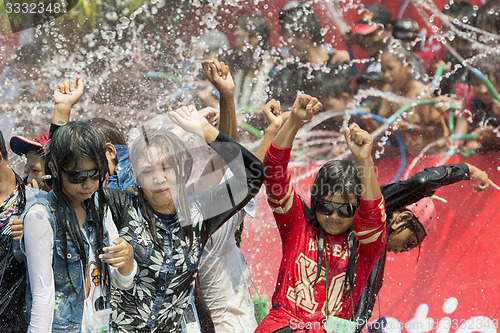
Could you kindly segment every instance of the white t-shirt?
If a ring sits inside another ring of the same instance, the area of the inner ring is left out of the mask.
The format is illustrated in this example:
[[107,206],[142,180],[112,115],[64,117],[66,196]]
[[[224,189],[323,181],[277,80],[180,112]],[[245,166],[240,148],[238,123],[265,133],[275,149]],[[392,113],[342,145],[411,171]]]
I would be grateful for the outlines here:
[[[53,315],[55,303],[55,292],[54,275],[52,266],[54,242],[52,229],[47,212],[42,205],[36,204],[29,210],[24,220],[24,230],[23,235],[31,290],[33,301],[28,332],[52,332]],[[96,313],[95,302],[102,294],[103,289],[90,282],[88,295],[85,299],[82,322],[82,332],[90,332],[88,325],[92,316]],[[127,276],[122,276],[117,269],[110,266],[111,281],[114,286],[121,289],[127,289],[131,287],[138,266],[134,260],[134,270]],[[110,209],[107,210],[104,222],[109,235],[110,243],[118,237],[118,231],[112,219]],[[87,255],[90,263],[86,270],[90,275],[85,274],[84,283],[88,282],[87,275],[91,280],[94,272],[92,263],[96,259],[92,250]],[[110,310],[107,318],[109,322]],[[83,236],[87,237],[84,231]],[[73,306],[69,304],[65,306]]]
[[255,319],[253,303],[249,291],[249,273],[244,256],[236,244],[234,236],[242,221],[243,211],[240,211],[218,229],[207,242],[199,266],[199,274],[200,284],[205,301],[210,310],[216,333],[232,333],[236,332],[253,333],[258,325]]

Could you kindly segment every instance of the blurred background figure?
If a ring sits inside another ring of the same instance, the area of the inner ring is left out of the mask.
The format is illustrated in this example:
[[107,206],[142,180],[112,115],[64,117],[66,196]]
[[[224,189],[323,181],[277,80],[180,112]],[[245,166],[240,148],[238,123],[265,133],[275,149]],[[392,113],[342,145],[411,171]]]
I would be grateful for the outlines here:
[[402,18],[394,21],[393,30],[393,37],[397,39],[401,40],[402,46],[407,49],[415,52],[420,51],[420,47],[418,43],[418,40],[420,36],[419,31],[420,29],[418,25],[413,19],[409,18]]
[[270,84],[271,90],[271,97],[279,100],[284,110],[288,109],[293,103],[299,91],[317,97],[324,103],[324,97],[328,95],[324,83],[332,79],[341,62],[349,61],[349,57],[346,51],[330,50],[325,44],[322,32],[323,25],[308,4],[295,1],[291,1],[282,8],[279,15],[279,21],[281,32],[289,52],[290,56],[281,63],[276,66],[276,72]]
[[21,136],[13,136],[10,140],[10,148],[17,156],[26,156],[25,174],[25,183],[34,187],[41,186],[43,180],[41,176],[45,175],[44,160],[44,147],[48,139],[49,130],[44,132],[33,139],[26,138]]
[[275,58],[269,48],[268,43],[270,35],[270,27],[266,18],[259,13],[252,13],[243,15],[237,19],[235,34],[235,51],[239,54],[240,64],[232,64],[235,74],[234,76],[236,109],[238,113],[256,113],[260,107],[264,105],[268,99],[268,92],[269,74],[275,63]]
[[[485,31],[498,36],[500,33],[500,0],[489,0],[478,10],[476,20],[476,26],[481,29]],[[498,39],[490,38],[486,38],[482,41],[492,45],[498,44]]]

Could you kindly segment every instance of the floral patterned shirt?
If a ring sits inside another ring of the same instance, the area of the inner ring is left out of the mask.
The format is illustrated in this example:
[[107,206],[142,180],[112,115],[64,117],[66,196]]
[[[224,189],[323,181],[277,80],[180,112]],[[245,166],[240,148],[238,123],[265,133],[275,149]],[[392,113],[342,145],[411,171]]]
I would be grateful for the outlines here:
[[[130,218],[120,229],[120,235],[134,247],[134,252],[139,268],[131,290],[113,290],[111,302],[113,310],[114,327],[119,332],[180,332],[182,318],[190,301],[198,271],[198,264],[202,249],[211,235],[226,221],[239,210],[243,208],[257,193],[265,178],[265,169],[262,163],[246,149],[223,134],[219,134],[218,138],[210,145],[226,162],[235,175],[218,186],[189,196],[191,219],[193,230],[193,241],[190,248],[189,232],[183,217],[176,214],[166,215],[153,212],[149,207],[144,207],[136,200],[135,205],[137,217]],[[149,216],[154,216],[155,221],[157,241],[154,240],[149,230],[145,212]]]

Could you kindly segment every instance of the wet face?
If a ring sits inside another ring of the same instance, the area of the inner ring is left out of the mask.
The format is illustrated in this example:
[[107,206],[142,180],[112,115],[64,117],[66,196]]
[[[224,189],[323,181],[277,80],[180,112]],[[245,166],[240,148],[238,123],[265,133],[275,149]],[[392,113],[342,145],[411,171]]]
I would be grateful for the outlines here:
[[[315,215],[320,225],[324,231],[331,235],[339,235],[345,233],[353,223],[354,217],[340,217],[339,214],[338,209],[334,210],[331,214],[328,215],[319,213],[317,208]],[[324,197],[320,199],[324,201],[331,202],[337,204],[347,204],[348,202],[341,194],[340,192],[336,192],[336,193],[330,196]],[[357,206],[357,199],[355,194],[349,194],[348,198],[352,206],[355,207]]]
[[235,41],[234,39],[235,48],[239,51],[243,53],[247,53],[251,47],[250,42],[249,33],[245,30],[240,27],[237,27],[235,31]]
[[144,197],[148,202],[153,210],[165,214],[170,214],[175,211],[174,198],[173,194],[177,192],[176,187],[177,182],[175,172],[172,166],[170,165],[171,161],[165,153],[159,147],[149,147],[145,158],[139,164],[136,171],[137,177],[137,181],[142,190]]
[[381,50],[389,43],[390,35],[387,29],[381,27],[371,33],[366,35],[357,35],[356,41],[368,54],[369,56],[373,56],[377,54]]
[[347,106],[344,100],[340,98],[328,98],[327,103],[328,110],[344,110],[348,107]]
[[288,29],[281,30],[289,50],[289,52],[292,56],[300,58],[302,60],[307,61],[308,53],[308,48],[309,42],[306,38],[305,34],[298,32],[294,32]]
[[42,177],[44,174],[44,159],[37,152],[33,150],[28,152],[27,157],[26,170],[27,168],[27,183],[30,184],[34,179],[39,185],[42,181]]
[[411,65],[404,66],[395,54],[387,53],[382,56],[381,63],[381,67],[384,79],[385,82],[391,86],[394,91],[402,91],[403,89],[411,79]]
[[351,102],[351,98],[348,93],[344,92],[340,98],[336,98],[332,97],[328,98],[326,103],[328,111],[329,110],[335,110],[344,111],[348,106],[349,102]]
[[393,220],[394,222],[391,228],[394,231],[389,235],[387,243],[387,251],[398,253],[404,251],[408,251],[415,248],[419,246],[419,240],[422,241],[425,237],[425,232],[419,223],[417,227],[417,233],[414,232],[412,228],[406,228],[401,231],[395,232],[397,229],[408,221],[412,220],[413,214],[409,211],[402,211],[393,213]]
[[[91,177],[87,177],[82,183],[75,183],[71,181],[71,173],[77,172],[94,171],[98,171],[98,166],[93,161],[86,159],[81,159],[76,161],[73,161],[63,168],[68,172],[68,174],[64,171],[61,174],[62,180],[63,192],[67,197],[73,207],[81,206],[83,202],[91,197],[94,192],[99,188],[99,179],[96,180]],[[70,179],[68,176],[70,173]]]
[[[495,99],[487,87],[484,82],[475,76],[474,75],[471,81],[474,91],[476,97],[480,99],[490,110],[493,109],[493,104]],[[500,91],[500,82],[498,82],[493,75],[489,75],[488,78],[492,84],[494,88],[498,91]]]

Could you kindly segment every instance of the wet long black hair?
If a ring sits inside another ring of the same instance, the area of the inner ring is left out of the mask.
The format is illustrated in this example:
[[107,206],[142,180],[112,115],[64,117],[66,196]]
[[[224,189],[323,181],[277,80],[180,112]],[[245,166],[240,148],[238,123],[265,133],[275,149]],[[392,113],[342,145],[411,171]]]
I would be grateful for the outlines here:
[[[324,164],[317,173],[314,181],[311,187],[311,207],[309,210],[303,203],[304,213],[307,221],[315,227],[315,237],[318,250],[318,267],[322,267],[324,238],[324,231],[320,225],[316,217],[316,210],[317,200],[323,198],[331,196],[338,192],[350,205],[349,194],[356,194],[358,205],[362,193],[362,189],[359,169],[353,162],[345,160],[331,160]],[[313,285],[316,284],[319,278],[321,269],[319,269]],[[352,236],[348,230],[346,240]]]
[[296,1],[290,1],[281,9],[278,18],[279,23],[282,31],[288,30],[298,37],[303,33],[308,32],[312,41],[320,45],[324,40],[321,32],[322,26],[321,22],[317,16],[312,10],[311,6],[307,3]]
[[358,167],[353,162],[345,160],[331,160],[324,164],[317,173],[314,181],[311,187],[311,212],[315,218],[310,222],[318,223],[315,216],[317,200],[322,198],[331,196],[337,192],[340,192],[341,196],[349,202],[348,194],[355,194],[358,200],[361,196],[362,188]]
[[244,30],[244,31],[248,32],[250,40],[258,35],[261,37],[259,45],[261,48],[266,49],[268,44],[269,36],[270,38],[271,30],[269,24],[266,18],[262,15],[251,13],[240,16],[237,21],[237,26]]
[[[191,154],[181,139],[174,134],[166,130],[143,130],[142,135],[134,141],[130,153],[132,166],[135,172],[139,172],[139,165],[140,161],[147,160],[149,148],[155,147],[167,156],[164,167],[174,171],[177,185],[176,202],[174,202],[178,215],[182,216],[186,221],[190,244],[187,252],[191,251],[193,243],[193,228],[191,218],[191,211],[186,190],[186,185],[192,171],[193,161]],[[141,204],[147,221],[150,234],[157,245],[161,247],[164,246],[158,241],[156,230],[155,217],[150,215],[148,207],[150,207],[145,198],[139,182],[138,183],[138,196]],[[136,174],[136,180],[139,181],[139,174]]]
[[3,134],[0,130],[0,152],[1,158],[5,159],[7,162],[8,158],[8,154],[6,144],[3,135]]
[[[83,270],[87,267],[87,256],[77,217],[64,191],[62,180],[63,169],[68,170],[74,169],[78,160],[88,160],[93,162],[100,171],[99,187],[97,191],[98,199],[98,206],[95,205],[95,194],[85,202],[85,208],[90,210],[95,220],[96,236],[99,253],[104,246],[104,223],[105,201],[102,187],[106,176],[107,162],[103,140],[97,131],[88,123],[76,121],[67,123],[56,131],[51,139],[45,159],[45,169],[47,174],[51,176],[51,187],[58,200],[55,208],[58,227],[62,230],[64,251],[67,252],[68,239],[74,244],[80,257]],[[99,268],[102,273],[102,282],[104,286],[110,286],[109,266],[101,263]],[[77,288],[73,285],[69,272],[67,258],[65,258],[66,270],[72,288],[78,295]]]

